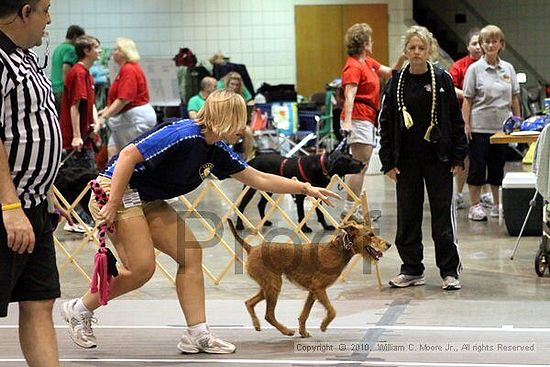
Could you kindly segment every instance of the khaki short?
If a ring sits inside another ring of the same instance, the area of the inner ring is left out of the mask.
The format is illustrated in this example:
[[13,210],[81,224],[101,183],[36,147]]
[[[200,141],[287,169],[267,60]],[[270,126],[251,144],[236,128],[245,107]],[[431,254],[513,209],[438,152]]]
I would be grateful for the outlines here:
[[[125,208],[122,203],[117,213],[115,221],[136,217],[145,217],[145,213],[150,209],[158,205],[160,201],[153,201],[151,202],[144,202],[140,205],[127,208]],[[101,176],[97,176],[96,180],[103,189],[109,196],[110,193],[111,183],[111,179]],[[89,208],[93,218],[97,221],[99,210],[99,208],[96,200],[95,199],[94,195],[91,195],[89,203]],[[129,192],[128,188],[125,194]]]

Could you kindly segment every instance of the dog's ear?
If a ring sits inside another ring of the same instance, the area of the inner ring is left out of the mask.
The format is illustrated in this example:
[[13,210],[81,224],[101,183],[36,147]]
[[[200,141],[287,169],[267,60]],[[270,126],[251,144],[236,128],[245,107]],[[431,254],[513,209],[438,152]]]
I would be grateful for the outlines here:
[[337,228],[346,232],[351,235],[352,234],[360,230],[360,225],[353,221],[349,221],[351,222],[345,222]]
[[355,221],[351,220],[346,220],[348,221],[344,222],[339,226],[338,225],[338,229],[346,231],[346,230],[350,228],[358,226],[357,225],[357,223]]

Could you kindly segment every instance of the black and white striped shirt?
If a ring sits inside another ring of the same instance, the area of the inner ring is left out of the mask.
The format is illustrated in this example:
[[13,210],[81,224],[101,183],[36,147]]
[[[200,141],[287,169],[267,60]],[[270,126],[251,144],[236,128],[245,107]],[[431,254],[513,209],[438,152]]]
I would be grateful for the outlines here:
[[10,38],[0,31],[0,137],[7,151],[10,172],[19,197],[24,208],[32,208],[46,200],[47,193],[53,183],[59,168],[62,147],[61,142],[61,134],[53,95],[51,82],[45,76],[38,64],[38,57],[33,51],[21,49],[14,44]]

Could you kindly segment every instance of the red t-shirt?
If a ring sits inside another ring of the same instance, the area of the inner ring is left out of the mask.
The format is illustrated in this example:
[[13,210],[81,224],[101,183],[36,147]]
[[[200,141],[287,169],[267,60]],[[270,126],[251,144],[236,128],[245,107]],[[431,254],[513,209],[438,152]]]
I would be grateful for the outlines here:
[[458,60],[450,66],[449,72],[453,79],[453,84],[458,88],[462,90],[463,89],[464,79],[467,70],[469,66],[477,60],[472,59],[469,55]]
[[122,99],[131,101],[123,108],[122,112],[149,103],[149,95],[145,75],[139,64],[134,62],[126,62],[121,68],[117,76],[109,89],[108,98],[108,105],[110,105],[117,99]]
[[[473,59],[468,55],[454,62],[449,69],[449,73],[452,77],[454,86],[462,90],[463,88],[465,76],[467,70],[470,65],[477,61]],[[459,106],[462,107],[463,99],[459,98]]]
[[73,132],[71,119],[70,108],[79,101],[80,123],[80,130],[81,136],[84,141],[84,149],[92,149],[92,143],[90,139],[86,139],[91,125],[93,122],[93,107],[95,102],[94,83],[93,78],[87,69],[81,64],[77,62],[70,70],[65,79],[61,108],[61,117],[60,121],[63,143],[63,148],[67,150],[72,150],[71,144],[73,137]]
[[[377,126],[377,114],[380,107],[380,82],[378,74],[380,67],[380,63],[370,57],[366,58],[365,63],[361,63],[355,57],[348,57],[342,73],[342,87],[344,91],[347,84],[357,84],[357,91],[354,102],[352,113],[352,120],[368,120]],[[341,115],[341,120],[345,119],[345,112],[343,108]]]

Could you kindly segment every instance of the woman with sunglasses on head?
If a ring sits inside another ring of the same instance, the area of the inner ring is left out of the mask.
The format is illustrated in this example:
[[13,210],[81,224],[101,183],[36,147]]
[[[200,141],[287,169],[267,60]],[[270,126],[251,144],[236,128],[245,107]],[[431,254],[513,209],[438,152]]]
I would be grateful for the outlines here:
[[461,266],[456,235],[455,211],[452,204],[453,186],[453,175],[462,169],[467,150],[467,146],[463,123],[451,76],[428,61],[435,51],[433,35],[424,27],[412,26],[403,35],[403,49],[410,63],[393,76],[386,88],[379,117],[381,142],[380,156],[383,172],[396,183],[397,205],[397,230],[395,243],[402,261],[400,273],[389,282],[392,287],[405,287],[425,284],[423,257],[422,228],[424,193],[426,187],[430,204],[432,235],[435,247],[436,263],[443,281],[442,288],[447,291],[461,288],[458,278]]

